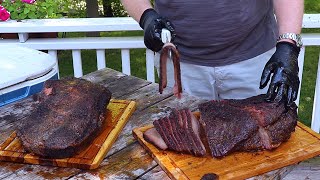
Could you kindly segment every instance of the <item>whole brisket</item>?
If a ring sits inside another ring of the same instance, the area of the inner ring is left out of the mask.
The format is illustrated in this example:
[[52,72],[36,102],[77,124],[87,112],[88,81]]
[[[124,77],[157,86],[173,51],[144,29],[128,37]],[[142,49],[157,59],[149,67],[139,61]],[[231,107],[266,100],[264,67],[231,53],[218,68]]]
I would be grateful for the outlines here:
[[43,89],[38,96],[39,102],[37,106],[25,120],[19,125],[17,134],[26,150],[41,156],[52,158],[60,158],[69,157],[75,154],[80,150],[87,147],[91,141],[95,138],[101,128],[105,118],[106,107],[110,101],[111,93],[108,89],[100,85],[92,83],[84,79],[72,78],[56,80],[50,80],[46,81]]
[[[257,151],[266,149],[269,150],[276,148],[283,142],[289,139],[297,124],[297,109],[296,105],[286,110],[284,104],[272,103],[264,101],[264,95],[261,95],[239,100],[234,99],[217,101],[210,101],[199,105],[200,116],[199,123],[188,109],[176,110],[172,110],[170,116],[161,118],[154,121],[156,131],[152,130],[145,132],[145,139],[159,147],[159,142],[163,141],[161,145],[162,149],[168,149],[180,152],[184,152],[200,156],[204,156],[208,151],[214,157],[223,157],[235,151]],[[189,126],[181,125],[181,120],[187,119],[187,123],[193,125]],[[153,138],[156,132],[158,132],[158,139]],[[183,114],[188,111],[186,118]]]

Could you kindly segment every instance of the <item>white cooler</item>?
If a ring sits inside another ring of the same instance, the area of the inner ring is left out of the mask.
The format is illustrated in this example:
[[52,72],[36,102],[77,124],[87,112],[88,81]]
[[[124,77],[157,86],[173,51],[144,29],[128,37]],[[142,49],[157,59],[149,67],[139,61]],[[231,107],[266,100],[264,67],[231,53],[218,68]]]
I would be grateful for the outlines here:
[[56,67],[56,62],[54,58],[50,55],[46,53],[32,49],[27,48],[19,46],[7,45],[0,45],[0,107],[5,105],[22,99],[39,92],[42,90],[44,81],[51,79],[58,79],[58,73]]

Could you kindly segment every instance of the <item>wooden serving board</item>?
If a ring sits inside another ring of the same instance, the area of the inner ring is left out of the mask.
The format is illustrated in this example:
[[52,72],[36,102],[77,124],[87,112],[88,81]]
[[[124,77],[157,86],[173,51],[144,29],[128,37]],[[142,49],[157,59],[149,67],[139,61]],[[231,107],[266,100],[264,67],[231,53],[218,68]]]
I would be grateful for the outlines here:
[[247,152],[239,152],[233,153],[221,159],[212,158],[209,154],[204,157],[196,157],[191,155],[173,152],[174,151],[164,151],[157,148],[143,139],[143,133],[146,131],[154,126],[150,125],[143,127],[133,129],[133,134],[143,147],[147,149],[152,156],[167,174],[171,179],[200,179],[205,174],[210,173],[214,173],[219,176],[219,180],[224,179],[244,179],[259,175],[268,172],[303,161],[304,160],[320,155],[320,135],[316,133],[306,126],[299,122],[295,131],[287,142],[283,143],[276,149],[272,151],[264,151],[251,153]]
[[49,165],[63,167],[70,167],[82,169],[94,169],[98,167],[108,151],[110,149],[133,112],[134,112],[137,104],[133,101],[119,100],[111,99],[106,109],[107,112],[106,119],[102,132],[93,141],[89,147],[80,152],[75,156],[70,158],[56,159],[52,159],[42,158],[33,154],[27,152],[23,149],[22,145],[16,135],[16,132],[13,132],[9,138],[2,144],[0,146],[0,161],[6,161],[19,163],[23,163],[45,165]]

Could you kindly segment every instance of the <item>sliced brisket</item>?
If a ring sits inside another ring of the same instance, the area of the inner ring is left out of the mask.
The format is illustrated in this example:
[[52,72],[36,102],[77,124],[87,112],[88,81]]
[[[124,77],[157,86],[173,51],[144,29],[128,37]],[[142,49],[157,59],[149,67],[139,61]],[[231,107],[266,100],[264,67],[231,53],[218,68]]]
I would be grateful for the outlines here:
[[147,130],[144,134],[145,139],[150,142],[154,144],[164,150],[167,149],[162,147],[166,147],[160,142],[165,142],[168,149],[173,150],[179,152],[184,152],[192,154],[196,156],[202,156],[206,154],[205,148],[200,138],[199,133],[199,123],[193,115],[188,109],[174,110],[174,108],[168,117],[163,117],[154,121],[154,126],[156,130],[162,138],[162,140],[158,140],[158,142],[153,141],[152,139],[155,139],[156,134],[153,129]]
[[[234,99],[217,101],[210,101],[199,105],[200,115],[199,122],[189,109],[172,109],[172,113],[168,116],[154,121],[155,129],[150,130],[145,133],[145,138],[152,143],[164,150],[168,148],[175,151],[189,153],[198,156],[204,156],[207,150],[214,157],[220,158],[229,154],[235,151],[255,151],[267,149],[270,150],[278,147],[283,142],[289,139],[297,124],[297,109],[296,105],[286,110],[284,104],[272,103],[264,101],[264,95],[261,95],[239,100]],[[157,140],[151,140],[157,138]]]
[[36,107],[28,117],[19,125],[17,134],[26,150],[41,156],[53,158],[60,158],[69,157],[75,154],[83,148],[86,148],[89,143],[95,138],[102,126],[105,117],[106,107],[110,100],[111,96],[111,92],[103,86],[89,82],[83,79],[73,78],[67,78],[69,79],[53,80],[46,81],[43,91],[38,96],[39,102]]

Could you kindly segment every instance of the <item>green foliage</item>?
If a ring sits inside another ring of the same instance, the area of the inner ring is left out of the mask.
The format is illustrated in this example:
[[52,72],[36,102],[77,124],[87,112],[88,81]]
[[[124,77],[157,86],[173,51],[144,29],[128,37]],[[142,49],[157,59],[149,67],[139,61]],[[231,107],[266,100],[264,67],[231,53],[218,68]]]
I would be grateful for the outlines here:
[[[62,8],[64,13],[65,14],[71,18],[83,18],[87,17],[86,8],[86,1],[84,0],[66,0],[62,2],[63,6]],[[111,7],[112,11],[112,15],[115,17],[123,17],[128,16],[127,12],[124,10],[123,6],[120,1],[121,0],[98,0],[99,12],[100,15],[103,16],[103,6],[104,4]]]
[[314,14],[320,13],[320,0],[306,0],[304,1],[305,7],[305,13]]
[[32,4],[28,4],[23,2],[20,0],[6,0],[2,2],[2,6],[6,8],[10,13],[10,18],[14,20],[33,19],[57,18],[58,18],[62,17],[61,6],[62,5],[58,2],[62,2],[63,1],[47,0],[39,0]]
[[128,16],[127,12],[125,11],[123,6],[120,1],[121,0],[113,0],[111,3],[112,12],[114,17],[123,17]]
[[84,0],[66,0],[61,3],[62,4],[63,4],[62,8],[65,15],[66,14],[68,18],[85,18],[86,16],[86,1]]

